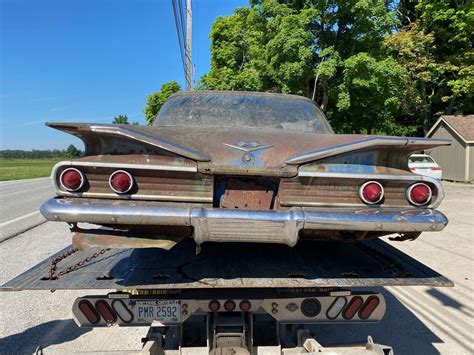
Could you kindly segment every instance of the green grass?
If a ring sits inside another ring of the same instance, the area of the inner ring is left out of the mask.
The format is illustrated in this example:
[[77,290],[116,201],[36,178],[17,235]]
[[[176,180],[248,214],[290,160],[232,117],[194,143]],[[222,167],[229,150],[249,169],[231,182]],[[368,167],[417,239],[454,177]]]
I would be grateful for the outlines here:
[[53,165],[64,158],[60,159],[0,159],[0,181],[27,179],[50,176]]

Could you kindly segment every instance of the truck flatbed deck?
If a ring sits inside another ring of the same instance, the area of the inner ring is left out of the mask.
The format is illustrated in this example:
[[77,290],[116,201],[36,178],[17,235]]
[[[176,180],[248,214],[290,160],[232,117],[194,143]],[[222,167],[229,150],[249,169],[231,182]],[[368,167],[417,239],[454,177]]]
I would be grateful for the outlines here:
[[[288,288],[311,287],[360,287],[425,285],[439,287],[454,285],[451,281],[382,240],[372,240],[352,243],[303,241],[293,248],[280,245],[235,244],[231,243],[219,244],[215,243],[204,244],[200,253],[196,255],[195,245],[192,240],[185,240],[168,251],[159,249],[112,249],[85,263],[75,270],[52,280],[48,278],[51,260],[73,247],[66,248],[1,286],[0,291],[79,289],[113,289],[117,290],[138,289],[189,289],[236,288]],[[82,260],[95,253],[98,249],[92,249],[85,251],[79,251],[60,261],[57,265],[58,272]]]

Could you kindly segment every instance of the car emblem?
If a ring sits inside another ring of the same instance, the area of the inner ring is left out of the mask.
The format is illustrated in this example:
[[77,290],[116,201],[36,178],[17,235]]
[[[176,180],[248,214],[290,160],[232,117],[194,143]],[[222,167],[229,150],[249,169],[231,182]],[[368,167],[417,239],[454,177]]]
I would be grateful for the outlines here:
[[223,143],[225,145],[232,148],[247,152],[252,152],[263,149],[271,148],[273,146],[271,145],[264,145],[258,142],[254,141],[240,141],[238,142],[233,144]]

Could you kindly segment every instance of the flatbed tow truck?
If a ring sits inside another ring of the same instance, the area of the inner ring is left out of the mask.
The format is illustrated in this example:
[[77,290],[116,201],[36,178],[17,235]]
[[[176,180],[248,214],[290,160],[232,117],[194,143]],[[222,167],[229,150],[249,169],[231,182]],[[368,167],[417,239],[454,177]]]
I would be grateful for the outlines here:
[[[311,325],[379,322],[385,314],[386,304],[382,293],[369,290],[376,287],[425,285],[435,287],[453,286],[451,281],[382,240],[372,240],[360,242],[321,242],[301,241],[297,246],[215,243],[204,244],[197,255],[193,240],[185,240],[168,251],[157,249],[90,249],[82,252],[70,247],[59,252],[1,286],[1,291],[42,290],[90,290],[91,295],[77,298],[72,307],[74,318],[79,327],[132,326],[149,327],[147,336],[142,340],[143,348],[135,352],[118,352],[125,354],[295,354],[312,353],[335,354],[394,354],[390,346],[375,343],[369,335],[366,344],[324,347],[318,341],[324,334],[312,334]],[[98,290],[114,290],[107,294],[96,294]],[[93,353],[111,353],[104,348]]]

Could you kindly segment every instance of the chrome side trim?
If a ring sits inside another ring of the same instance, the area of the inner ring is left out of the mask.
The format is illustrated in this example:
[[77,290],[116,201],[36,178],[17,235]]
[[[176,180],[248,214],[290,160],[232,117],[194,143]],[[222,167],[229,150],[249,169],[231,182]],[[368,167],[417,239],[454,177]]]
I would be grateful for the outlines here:
[[172,166],[164,165],[133,164],[111,163],[96,162],[78,161],[60,161],[53,167],[53,171],[57,169],[62,166],[73,166],[100,167],[106,168],[125,169],[153,170],[171,171],[184,172],[198,172],[197,167]]
[[410,145],[433,146],[449,145],[451,144],[449,140],[438,139],[418,138],[385,137],[371,137],[358,141],[334,146],[309,152],[289,158],[284,162],[287,164],[301,164],[328,157],[348,152],[376,146],[406,146]]
[[85,198],[109,199],[119,201],[141,201],[139,200],[148,201],[174,202],[193,203],[213,203],[213,197],[203,197],[171,195],[152,195],[130,194],[121,195],[113,193],[73,193],[60,190],[57,193],[58,196],[80,198],[80,197]]
[[115,201],[91,201],[76,199],[53,198],[42,204],[40,211],[47,220],[75,223],[83,222],[101,224],[136,225],[181,225],[194,227],[194,238],[198,244],[208,241],[221,242],[241,242],[280,243],[292,246],[297,243],[301,229],[340,231],[376,231],[390,233],[433,231],[441,231],[449,222],[442,213],[432,209],[410,208],[334,208],[314,209],[294,207],[287,211],[250,211],[234,209],[205,208],[201,206],[187,207],[168,207],[154,203]]
[[428,182],[436,186],[437,192],[437,196],[436,200],[432,202],[429,206],[431,208],[437,208],[445,197],[444,190],[440,180],[430,177],[416,174],[406,175],[373,174],[354,174],[342,173],[320,172],[299,172],[297,177],[332,178],[356,178],[366,180],[388,180],[399,181]]

